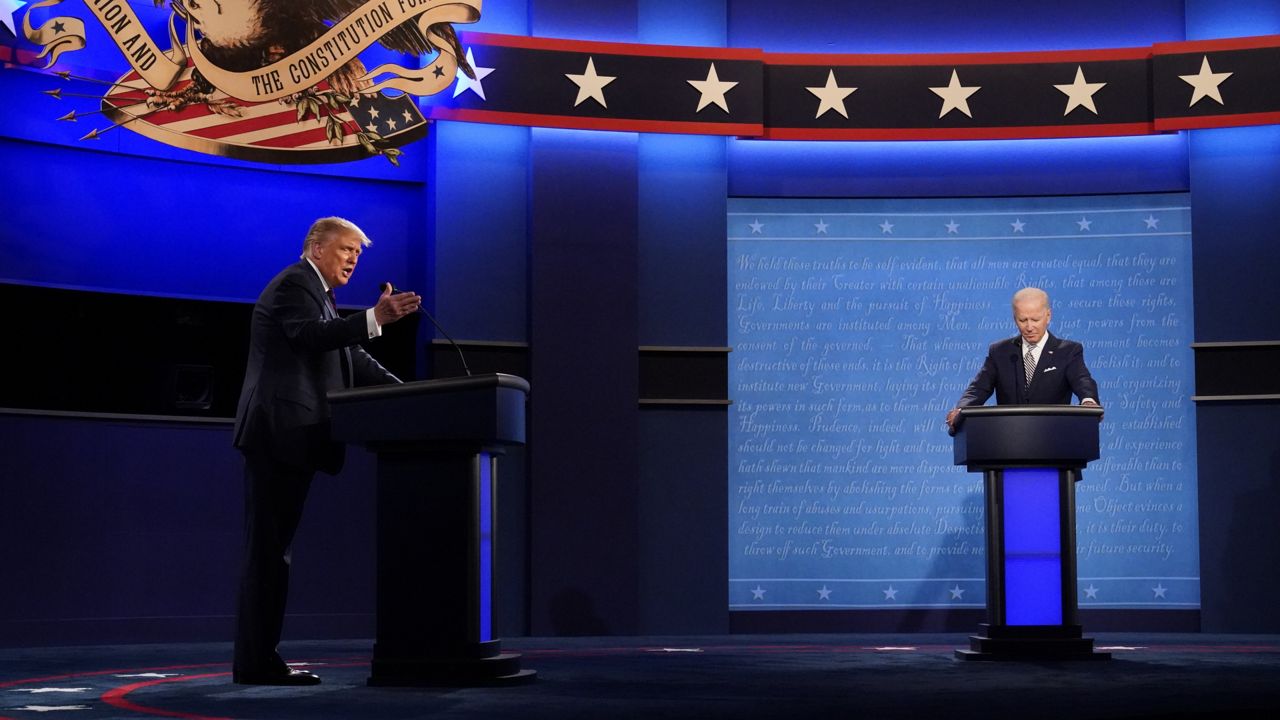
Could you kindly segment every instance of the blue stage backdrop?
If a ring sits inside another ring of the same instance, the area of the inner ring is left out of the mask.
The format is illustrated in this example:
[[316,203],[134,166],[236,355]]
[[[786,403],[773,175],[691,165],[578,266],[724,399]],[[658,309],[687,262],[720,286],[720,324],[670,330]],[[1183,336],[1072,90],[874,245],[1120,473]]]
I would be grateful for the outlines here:
[[1009,302],[1017,288],[1042,286],[1053,297],[1052,333],[1083,342],[1107,412],[1102,427],[1102,457],[1088,468],[1078,489],[1079,602],[1082,608],[1197,608],[1200,602],[1194,441],[1190,198],[1184,194],[926,200],[732,199],[728,215],[730,383],[730,609],[735,610],[979,607],[985,605],[983,501],[980,475],[955,466],[943,419],[980,365],[990,342],[1015,335]]

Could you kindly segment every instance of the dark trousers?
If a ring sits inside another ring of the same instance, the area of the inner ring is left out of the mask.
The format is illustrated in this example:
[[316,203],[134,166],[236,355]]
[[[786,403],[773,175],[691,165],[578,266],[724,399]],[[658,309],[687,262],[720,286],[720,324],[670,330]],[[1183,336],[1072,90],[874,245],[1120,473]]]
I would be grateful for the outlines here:
[[234,657],[235,673],[270,673],[287,672],[287,667],[276,651],[281,635],[288,591],[292,542],[299,523],[314,471],[295,467],[278,462],[265,453],[245,453],[245,548],[239,597]]

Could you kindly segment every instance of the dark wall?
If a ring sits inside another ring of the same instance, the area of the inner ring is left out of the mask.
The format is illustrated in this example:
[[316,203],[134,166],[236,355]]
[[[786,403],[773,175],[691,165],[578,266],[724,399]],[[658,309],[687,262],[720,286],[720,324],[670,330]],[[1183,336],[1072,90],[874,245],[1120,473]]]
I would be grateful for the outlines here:
[[[1275,399],[1274,360],[1258,368],[1244,358],[1241,364],[1212,365],[1224,378],[1201,377],[1198,386],[1231,386],[1235,394],[1270,394],[1273,400],[1201,402],[1196,407],[1202,583],[1202,629],[1215,632],[1277,632],[1280,624],[1272,599],[1280,593],[1280,573],[1276,572],[1280,542],[1280,464],[1280,402]],[[1280,298],[1275,279],[1280,276],[1280,255],[1275,246],[1280,221],[1280,126],[1192,132],[1191,170],[1196,341],[1222,343],[1280,342],[1280,316],[1270,310]],[[1198,370],[1209,367],[1208,348],[1197,351]],[[1280,17],[1274,17],[1269,32],[1280,32]]]
[[[0,461],[4,500],[0,529],[0,559],[6,591],[0,594],[0,646],[158,641],[231,640],[242,543],[242,465],[231,445],[229,422],[171,423],[0,414],[0,433],[5,445]],[[364,637],[372,634],[372,494],[366,484],[372,473],[372,457],[359,450],[349,453],[346,469],[338,477],[318,476],[295,546],[291,614],[286,631],[296,637]]]

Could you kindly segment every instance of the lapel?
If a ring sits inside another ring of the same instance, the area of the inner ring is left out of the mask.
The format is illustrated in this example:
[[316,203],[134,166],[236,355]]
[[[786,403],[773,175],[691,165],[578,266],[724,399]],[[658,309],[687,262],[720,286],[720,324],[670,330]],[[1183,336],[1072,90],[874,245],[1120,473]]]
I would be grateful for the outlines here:
[[1023,380],[1025,376],[1023,360],[1023,348],[1020,335],[1009,340],[1011,351],[1009,355],[1010,369],[1009,377],[1013,380],[1015,404],[1023,404],[1027,403],[1027,394]]
[[322,281],[317,273],[306,259],[299,259],[297,266],[305,279],[304,285],[321,308],[321,317],[327,320],[337,318],[335,310],[330,303]]
[[[340,318],[335,307],[331,304],[323,283],[317,273],[306,259],[300,259],[298,264],[307,279],[305,285],[320,305],[322,318],[326,320],[336,320]],[[338,350],[340,371],[344,387],[349,388],[354,386],[354,378],[352,372],[352,362],[350,348],[344,346]]]

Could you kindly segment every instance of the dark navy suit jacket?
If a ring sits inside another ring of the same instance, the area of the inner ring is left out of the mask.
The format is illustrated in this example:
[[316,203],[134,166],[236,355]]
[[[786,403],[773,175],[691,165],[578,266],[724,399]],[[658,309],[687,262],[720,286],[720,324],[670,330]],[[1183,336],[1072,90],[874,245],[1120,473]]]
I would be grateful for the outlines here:
[[1092,398],[1100,403],[1097,385],[1085,364],[1082,344],[1047,334],[1047,342],[1041,353],[1030,387],[1025,389],[1022,340],[1019,336],[999,341],[990,345],[988,354],[983,365],[958,402],[958,407],[983,405],[994,392],[998,404],[1070,404],[1072,393],[1081,399]]
[[[377,362],[358,344],[368,338],[365,312],[342,318],[331,308],[320,277],[305,259],[282,270],[265,288],[254,306],[246,376],[239,400],[234,431],[234,445],[245,452],[267,452],[280,461],[293,466],[335,473],[343,467],[344,445],[330,441],[327,391],[352,386],[401,382]],[[344,355],[350,376],[344,378],[343,363]]]

